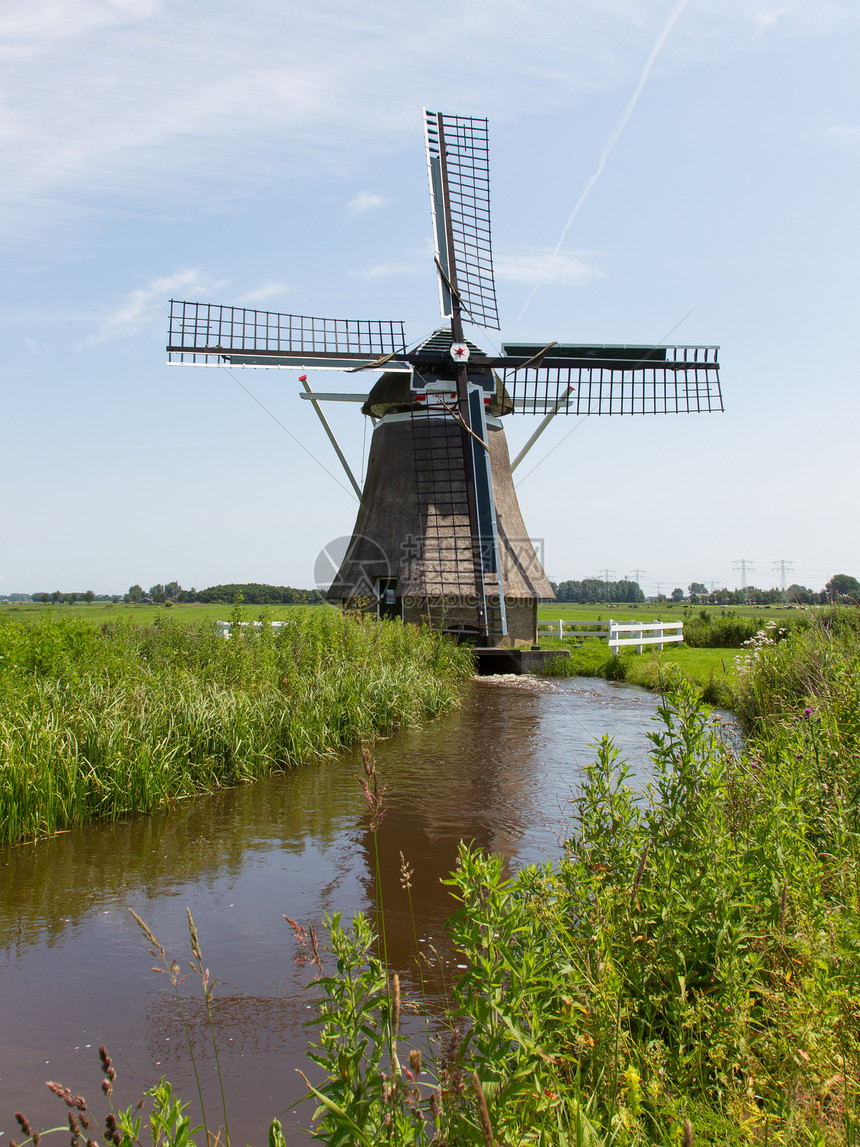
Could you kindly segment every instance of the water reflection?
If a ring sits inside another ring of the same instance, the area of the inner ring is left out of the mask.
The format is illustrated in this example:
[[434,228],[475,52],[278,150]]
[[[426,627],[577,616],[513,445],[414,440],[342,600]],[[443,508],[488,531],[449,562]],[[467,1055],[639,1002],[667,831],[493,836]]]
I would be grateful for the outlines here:
[[[394,967],[414,977],[415,947],[409,903],[400,885],[401,851],[413,870],[411,895],[419,940],[446,955],[441,926],[453,909],[445,879],[463,838],[503,854],[509,868],[553,858],[564,835],[568,806],[594,740],[609,730],[641,774],[647,767],[647,732],[658,701],[651,695],[598,682],[480,680],[471,683],[462,709],[425,730],[377,743],[373,754],[386,788],[386,812],[375,843],[367,828],[359,752],[262,783],[179,804],[170,813],[66,834],[6,853],[0,877],[0,974],[4,1003],[0,1039],[0,1128],[9,1136],[12,1111],[24,1110],[35,1124],[50,1127],[65,1116],[42,1082],[56,1078],[91,1098],[99,1092],[97,1044],[106,1043],[121,1073],[117,1101],[130,1102],[164,1071],[187,1099],[194,1089],[183,1029],[164,977],[157,977],[128,907],[144,918],[169,952],[186,961],[185,905],[194,913],[208,966],[221,982],[216,989],[216,1028],[235,1139],[261,1143],[272,1115],[302,1094],[293,1067],[306,1065],[309,970],[296,966],[293,940],[282,914],[319,923],[325,913],[375,910],[375,858],[378,845],[389,957]],[[213,1055],[202,1008],[190,982],[183,986],[192,1038],[217,1123]],[[284,1117],[289,1142],[307,1141],[299,1127],[304,1115]]]

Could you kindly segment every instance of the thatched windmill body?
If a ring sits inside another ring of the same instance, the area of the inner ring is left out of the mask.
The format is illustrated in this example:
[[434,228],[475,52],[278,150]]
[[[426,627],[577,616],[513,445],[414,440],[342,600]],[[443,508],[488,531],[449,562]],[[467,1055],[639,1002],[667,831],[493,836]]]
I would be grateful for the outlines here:
[[[402,322],[333,320],[171,300],[168,361],[181,363],[317,370],[384,371],[368,394],[314,394],[304,376],[302,383],[359,497],[360,506],[350,543],[327,595],[347,607],[430,625],[486,647],[511,646],[534,643],[538,600],[554,596],[521,518],[512,473],[550,421],[558,415],[660,414],[722,410],[717,347],[553,344],[504,344],[501,355],[488,355],[464,336],[463,323],[499,330],[492,260],[486,120],[425,112],[425,132],[441,311],[450,324],[416,346],[407,348]],[[359,488],[320,408],[324,400],[358,401],[374,426],[365,484]],[[541,424],[512,464],[501,419],[522,414],[543,415]]]

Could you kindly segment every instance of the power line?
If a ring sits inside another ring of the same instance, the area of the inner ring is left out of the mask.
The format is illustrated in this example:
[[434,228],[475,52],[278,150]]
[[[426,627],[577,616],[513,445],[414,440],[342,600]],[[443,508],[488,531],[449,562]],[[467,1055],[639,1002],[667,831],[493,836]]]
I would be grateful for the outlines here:
[[784,594],[786,588],[786,573],[787,569],[793,569],[794,563],[785,559],[779,559],[771,563],[773,571],[779,569],[781,577],[781,588]]
[[739,569],[741,573],[741,584],[738,588],[742,589],[746,587],[748,583],[747,577],[748,567],[751,572],[755,567],[755,563],[749,559],[740,559],[732,563],[736,570]]

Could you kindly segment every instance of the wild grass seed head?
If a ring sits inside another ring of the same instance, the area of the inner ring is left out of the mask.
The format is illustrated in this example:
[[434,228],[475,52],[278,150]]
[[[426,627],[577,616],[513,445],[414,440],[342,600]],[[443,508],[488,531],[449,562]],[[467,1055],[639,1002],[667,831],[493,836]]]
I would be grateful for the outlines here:
[[486,1099],[477,1071],[472,1071],[472,1082],[477,1100],[483,1138],[485,1147],[495,1147],[496,1142]]
[[309,924],[309,928],[312,948],[314,955],[314,961],[321,974],[322,974],[324,970],[321,960],[317,935],[313,925]]
[[76,1108],[81,1111],[87,1111],[87,1106],[86,1101],[82,1096],[73,1094],[71,1090],[58,1083],[51,1081],[47,1081],[46,1086],[70,1107]]
[[306,929],[295,920],[284,914],[283,917],[291,927],[299,944],[304,947],[307,945],[308,937]]
[[385,811],[383,803],[383,797],[386,789],[385,785],[380,784],[376,766],[372,763],[370,753],[367,748],[362,748],[362,754],[364,765],[365,778],[363,782],[363,788],[366,804],[370,813],[370,824],[371,832],[376,832],[384,816]]
[[29,1138],[32,1138],[34,1143],[38,1143],[38,1133],[34,1133],[29,1122],[23,1114],[19,1112],[15,1112],[15,1118],[21,1128],[22,1132]]

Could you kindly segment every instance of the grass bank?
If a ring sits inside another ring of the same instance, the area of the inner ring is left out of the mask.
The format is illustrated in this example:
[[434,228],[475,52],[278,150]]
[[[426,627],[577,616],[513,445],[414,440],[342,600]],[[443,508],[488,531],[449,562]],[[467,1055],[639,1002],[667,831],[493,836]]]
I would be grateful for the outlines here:
[[[750,650],[758,647],[762,640],[776,644],[804,631],[858,630],[860,619],[856,610],[840,607],[818,610],[795,611],[788,615],[752,616],[720,610],[693,610],[688,607],[684,614],[684,644],[667,644],[663,650],[637,654],[631,648],[613,656],[604,642],[594,638],[560,640],[546,637],[541,638],[543,647],[569,650],[569,657],[560,657],[546,668],[545,674],[551,676],[599,676],[611,680],[622,680],[661,692],[669,691],[682,681],[687,682],[704,702],[724,708],[737,709],[742,669]],[[595,616],[590,620],[606,620]]]
[[694,688],[698,696],[710,704],[729,709],[735,708],[738,683],[738,662],[744,658],[746,650],[721,648],[715,649],[670,645],[660,652],[610,654],[605,643],[593,638],[585,640],[577,647],[565,642],[542,639],[541,645],[548,648],[569,649],[569,658],[560,656],[544,670],[546,676],[574,676],[603,677],[609,680],[624,681],[657,691],[666,692],[684,680]]
[[292,611],[283,628],[247,629],[237,639],[224,640],[210,623],[182,623],[164,610],[150,626],[113,621],[97,627],[80,620],[49,617],[38,623],[0,622],[0,844],[28,840],[96,817],[111,818],[152,810],[193,794],[248,781],[438,714],[456,703],[459,681],[472,670],[468,656],[441,638],[396,624],[362,622],[325,608]]

